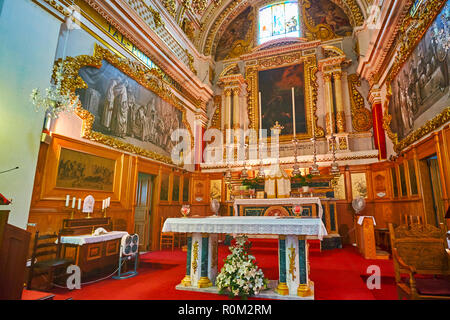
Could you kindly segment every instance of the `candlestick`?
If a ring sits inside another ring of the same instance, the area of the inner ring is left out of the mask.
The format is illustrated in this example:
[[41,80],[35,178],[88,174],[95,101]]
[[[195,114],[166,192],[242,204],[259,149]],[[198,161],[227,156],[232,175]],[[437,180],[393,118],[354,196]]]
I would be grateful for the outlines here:
[[72,208],[75,208],[75,205],[76,199],[77,198],[73,197],[72,202]]
[[261,96],[261,92],[259,92],[259,138],[262,139],[262,107]]
[[294,139],[296,136],[296,125],[295,108],[295,100],[294,87],[292,87],[292,103],[293,113],[292,111],[293,117],[293,133]]
[[66,195],[66,201],[65,206],[68,207],[69,206],[70,196],[71,195]]

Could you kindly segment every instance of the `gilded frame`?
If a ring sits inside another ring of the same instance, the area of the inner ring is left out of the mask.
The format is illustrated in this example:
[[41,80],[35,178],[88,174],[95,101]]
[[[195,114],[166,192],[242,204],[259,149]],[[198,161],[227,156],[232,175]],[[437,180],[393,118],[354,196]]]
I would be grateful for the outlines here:
[[399,37],[400,47],[396,56],[393,64],[386,78],[387,94],[384,108],[383,121],[383,127],[394,146],[394,151],[398,153],[423,137],[450,121],[450,106],[446,108],[419,128],[412,132],[403,139],[399,141],[398,134],[393,132],[390,126],[392,117],[388,110],[388,106],[392,93],[391,83],[398,74],[403,66],[423,37],[443,7],[445,6],[446,0],[428,0],[413,16],[409,13],[402,22],[400,29],[401,33]]
[[[141,63],[117,55],[95,43],[93,56],[86,55],[82,55],[74,57],[67,57],[64,61],[64,79],[62,82],[62,92],[70,92],[75,95],[76,89],[88,89],[87,85],[79,75],[79,70],[84,67],[94,67],[98,69],[102,67],[102,61],[105,60],[119,70],[134,80],[145,88],[155,93],[161,98],[182,112],[182,121],[189,133],[191,138],[191,148],[194,144],[194,142],[192,130],[186,118],[186,107],[182,101],[174,95],[172,87],[163,78],[163,73],[157,69],[149,69]],[[81,137],[90,140],[101,143],[114,148],[139,155],[168,164],[173,164],[171,158],[145,149],[93,130],[94,115],[82,107],[81,101],[74,112],[83,120]],[[54,64],[53,76],[54,78],[61,59]]]
[[[316,114],[317,108],[317,93],[318,87],[316,74],[318,69],[315,55],[311,55],[303,56],[301,51],[287,54],[262,58],[255,61],[248,62],[246,66],[246,80],[248,84],[248,101],[249,129],[253,129],[257,130],[259,127],[258,80],[258,75],[259,71],[273,69],[303,63],[304,67],[305,95],[305,101],[307,129],[307,133],[298,133],[297,138],[301,140],[313,137],[312,126],[314,120],[315,133],[316,137],[324,137],[324,129],[317,125],[318,118]],[[293,139],[292,135],[280,135],[280,141],[289,141]]]

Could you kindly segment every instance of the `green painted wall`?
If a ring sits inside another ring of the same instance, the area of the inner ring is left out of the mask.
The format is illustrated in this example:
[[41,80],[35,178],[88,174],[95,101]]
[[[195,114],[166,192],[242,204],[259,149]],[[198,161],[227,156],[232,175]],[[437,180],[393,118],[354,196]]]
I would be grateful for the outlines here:
[[20,169],[0,175],[0,193],[13,200],[13,204],[9,206],[11,210],[9,223],[25,229],[27,224],[41,134],[44,117],[43,112],[37,113],[29,100],[31,90],[36,87],[43,89],[48,88],[57,43],[59,30],[61,22],[29,0],[0,0],[0,68],[0,171],[18,166]]

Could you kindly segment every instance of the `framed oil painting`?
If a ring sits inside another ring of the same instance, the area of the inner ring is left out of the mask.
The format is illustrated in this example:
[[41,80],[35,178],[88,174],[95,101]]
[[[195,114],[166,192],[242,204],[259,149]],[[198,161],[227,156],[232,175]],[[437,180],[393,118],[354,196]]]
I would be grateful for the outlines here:
[[[388,111],[389,115],[386,119],[390,128],[390,136],[395,145],[400,144],[395,149],[402,149],[434,129],[432,125],[425,127],[427,122],[440,115],[449,107],[448,103],[450,87],[450,58],[448,42],[450,35],[450,29],[448,25],[448,18],[450,14],[450,1],[447,2],[442,9],[417,45],[399,69],[395,68],[395,72],[388,77],[391,95],[389,101]],[[434,126],[440,126],[445,118],[435,122]]]
[[366,174],[364,173],[352,173],[351,175],[352,191],[352,198],[355,199],[359,197],[366,198],[368,197]]
[[77,90],[83,107],[94,116],[93,130],[141,148],[169,157],[171,151],[175,144],[170,138],[172,132],[179,128],[185,128],[182,119],[182,112],[125,74],[107,61],[103,60],[101,68],[89,67],[84,67],[79,70],[79,74],[89,88]]
[[211,180],[210,183],[210,198],[218,200],[219,202],[222,201],[222,180],[218,179],[220,180]]
[[105,158],[85,153],[64,148],[61,148],[58,165],[56,180],[56,188],[83,189],[101,191],[112,192],[114,185],[115,166],[116,162],[115,160]]
[[270,128],[274,126],[277,121],[284,128],[280,135],[293,135],[293,107],[292,88],[294,88],[295,114],[295,118],[296,134],[305,134],[308,132],[306,115],[305,96],[304,63],[284,67],[259,71],[258,78],[258,86],[261,93],[261,111],[262,129],[267,129],[270,136]]
[[340,174],[339,179],[338,179],[336,184],[334,187],[334,198],[341,200],[345,200],[346,198],[345,179],[345,178],[344,174]]

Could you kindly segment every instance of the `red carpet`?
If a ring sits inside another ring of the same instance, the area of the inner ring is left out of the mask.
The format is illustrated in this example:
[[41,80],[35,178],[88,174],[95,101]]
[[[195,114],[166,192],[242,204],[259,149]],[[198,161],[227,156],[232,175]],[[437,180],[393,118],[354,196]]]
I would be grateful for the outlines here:
[[[316,248],[310,250],[310,277],[315,285],[315,300],[388,300],[397,299],[395,284],[393,280],[394,274],[392,260],[365,260],[354,247],[345,247],[341,249],[337,249],[319,252]],[[179,284],[185,273],[185,263],[186,253],[178,249],[173,251],[168,250],[151,252],[141,255],[140,265],[138,270],[139,274],[135,277],[123,280],[108,279],[93,284],[85,285],[79,290],[56,289],[52,291],[56,295],[54,299],[95,300],[211,300],[228,299],[228,297],[220,295],[176,290],[175,286]],[[258,266],[262,268],[266,277],[270,279],[278,279],[278,269],[277,240],[267,239],[254,239],[252,253],[256,257]],[[366,285],[367,269],[371,265],[378,265],[381,270],[381,289],[369,290]],[[229,253],[228,246],[219,246],[219,270],[223,265],[223,261]]]

